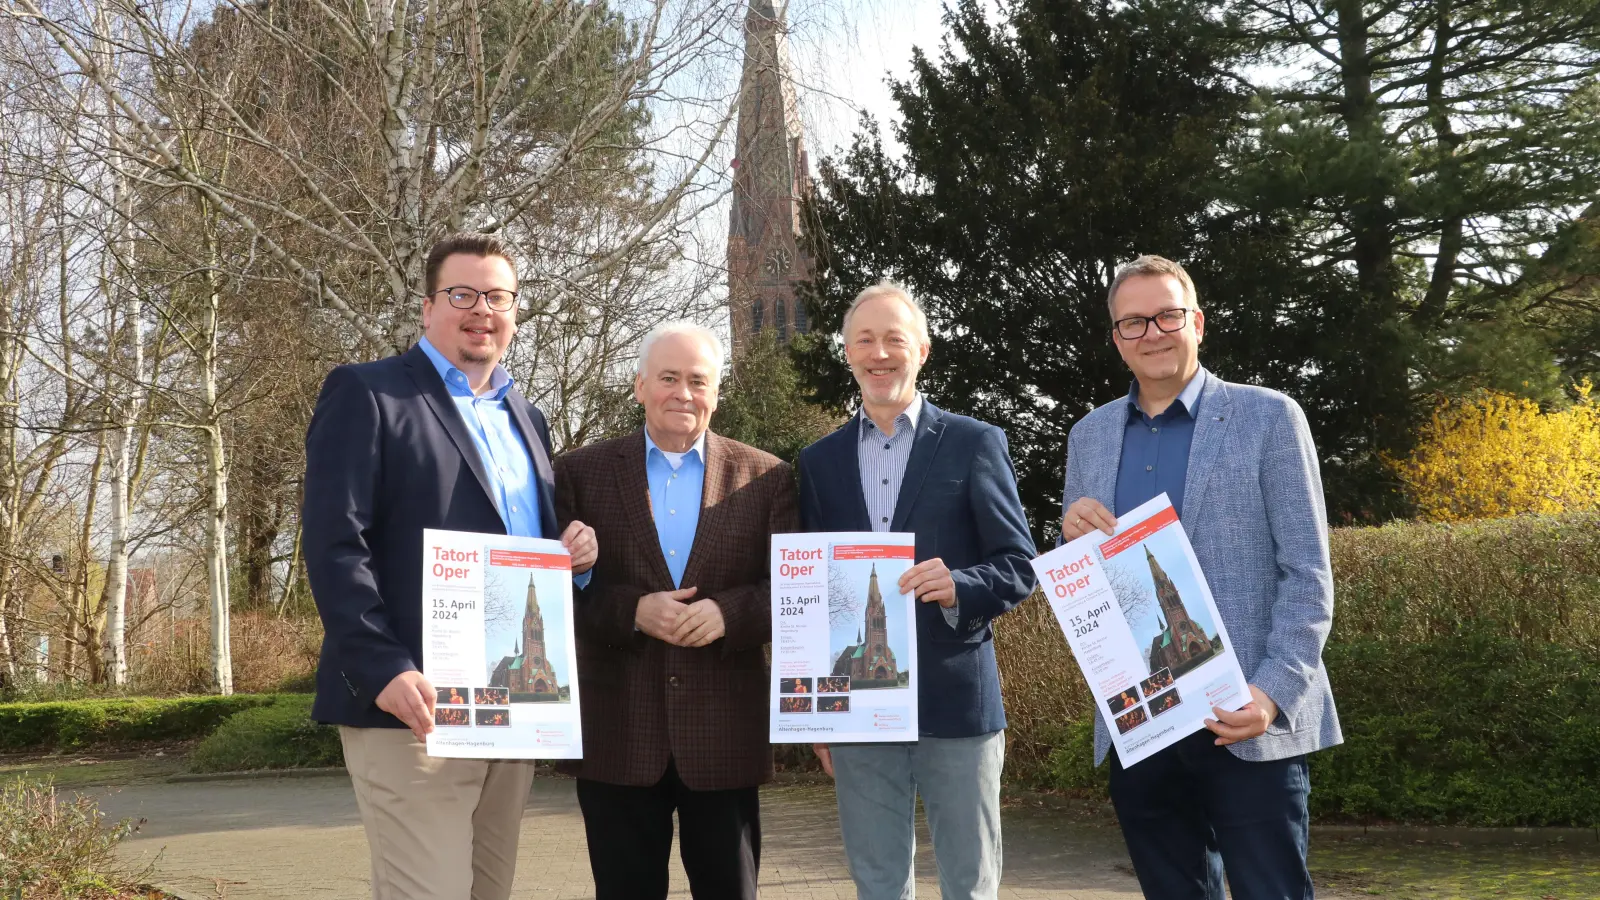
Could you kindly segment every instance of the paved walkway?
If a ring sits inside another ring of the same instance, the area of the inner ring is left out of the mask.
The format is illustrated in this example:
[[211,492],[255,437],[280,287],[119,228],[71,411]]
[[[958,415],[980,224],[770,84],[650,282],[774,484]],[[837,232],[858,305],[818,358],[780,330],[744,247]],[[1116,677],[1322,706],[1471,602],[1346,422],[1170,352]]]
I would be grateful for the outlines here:
[[[144,817],[148,823],[123,846],[131,859],[155,864],[154,881],[191,897],[230,900],[364,900],[369,894],[367,847],[347,777],[132,785],[107,791],[99,800],[111,818]],[[1005,870],[1001,897],[1007,900],[1130,900],[1140,897],[1115,829],[1069,823],[1041,810],[1005,810]],[[764,898],[854,898],[844,859],[831,786],[772,787],[762,792],[763,850],[760,887]],[[515,899],[592,897],[585,839],[573,781],[567,779],[537,778],[523,820]],[[934,864],[925,827],[919,826],[918,883],[920,897],[938,898]],[[672,898],[688,898],[687,881],[673,853]]]

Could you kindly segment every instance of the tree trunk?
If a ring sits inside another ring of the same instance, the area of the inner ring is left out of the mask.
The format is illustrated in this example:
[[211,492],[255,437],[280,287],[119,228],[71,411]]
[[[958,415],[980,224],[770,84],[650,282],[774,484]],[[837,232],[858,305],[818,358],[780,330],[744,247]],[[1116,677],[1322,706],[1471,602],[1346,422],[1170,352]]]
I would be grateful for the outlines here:
[[211,664],[212,686],[219,695],[233,694],[233,676],[231,656],[229,575],[227,545],[227,465],[217,383],[217,349],[221,294],[216,238],[211,230],[215,220],[207,208],[205,235],[208,266],[205,272],[208,306],[205,313],[205,326],[201,341],[201,373],[206,421],[204,431],[207,441],[206,467],[208,483],[207,560],[211,631]]

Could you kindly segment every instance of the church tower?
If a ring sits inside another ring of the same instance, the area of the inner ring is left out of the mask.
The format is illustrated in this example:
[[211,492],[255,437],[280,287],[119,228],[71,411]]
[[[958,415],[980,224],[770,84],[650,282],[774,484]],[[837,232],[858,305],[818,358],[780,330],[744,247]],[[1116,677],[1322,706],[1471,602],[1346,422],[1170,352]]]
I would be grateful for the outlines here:
[[891,649],[888,645],[886,622],[886,612],[874,563],[870,575],[866,608],[865,647],[865,677],[876,680],[898,680],[899,671]]
[[796,296],[795,284],[810,280],[815,267],[801,240],[801,202],[811,191],[808,160],[796,103],[787,45],[786,0],[750,0],[745,23],[745,51],[738,112],[728,244],[728,296],[733,342],[736,347],[763,330],[774,329],[780,344],[807,330],[805,311]]
[[513,691],[537,694],[554,694],[558,692],[556,676],[546,654],[543,616],[537,598],[533,577],[530,573],[522,631],[521,677],[514,676]]
[[1146,554],[1161,611],[1157,620],[1165,619],[1162,631],[1152,642],[1150,665],[1153,670],[1165,665],[1176,676],[1192,667],[1184,664],[1204,660],[1213,654],[1212,644],[1203,631],[1190,617],[1178,591],[1146,544]]

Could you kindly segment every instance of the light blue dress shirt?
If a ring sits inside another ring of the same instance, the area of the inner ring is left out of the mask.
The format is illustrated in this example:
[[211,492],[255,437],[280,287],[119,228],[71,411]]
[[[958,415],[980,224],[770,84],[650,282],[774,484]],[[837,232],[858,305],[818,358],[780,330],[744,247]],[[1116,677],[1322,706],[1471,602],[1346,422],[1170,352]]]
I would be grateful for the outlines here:
[[705,436],[704,431],[686,453],[669,455],[657,446],[646,429],[646,471],[653,517],[660,547],[675,586],[681,588],[683,575],[695,539],[702,502],[705,471]]
[[514,383],[503,367],[497,365],[491,375],[489,391],[482,395],[474,395],[465,374],[451,363],[424,337],[418,343],[439,373],[467,428],[490,483],[493,497],[509,535],[542,538],[539,486],[529,449],[504,400]]
[[1153,417],[1146,414],[1138,404],[1138,383],[1134,381],[1128,396],[1128,414],[1115,488],[1113,516],[1121,516],[1165,491],[1181,520],[1188,464],[1200,397],[1209,374],[1202,366],[1195,374],[1173,402],[1160,414]]
[[[916,431],[924,401],[919,391],[908,408],[896,417],[894,435],[886,436],[866,413],[864,407],[860,411],[860,439],[858,449],[859,476],[872,530],[876,532],[888,532],[894,517],[899,494],[914,443]],[[959,603],[940,610],[952,629],[959,623]]]

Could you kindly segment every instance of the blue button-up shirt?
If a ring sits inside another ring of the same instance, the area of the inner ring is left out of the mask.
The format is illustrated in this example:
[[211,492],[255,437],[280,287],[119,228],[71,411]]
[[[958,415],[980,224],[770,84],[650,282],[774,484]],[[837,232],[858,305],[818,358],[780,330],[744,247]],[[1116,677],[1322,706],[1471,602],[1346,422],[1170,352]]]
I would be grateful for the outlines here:
[[[874,532],[888,532],[894,519],[898,497],[915,440],[915,434],[924,402],[919,392],[905,411],[896,416],[894,435],[886,436],[866,413],[864,406],[860,411],[860,437],[858,449],[858,472],[871,527]],[[959,621],[959,603],[941,610],[947,623],[954,629]]]
[[702,501],[705,471],[705,436],[704,431],[689,450],[675,461],[661,450],[651,438],[647,429],[645,433],[646,449],[646,471],[652,511],[660,548],[676,587],[682,587],[682,578],[694,543]]
[[418,343],[439,373],[468,431],[488,479],[492,495],[509,535],[542,538],[539,484],[528,447],[504,400],[514,383],[503,367],[497,365],[491,376],[489,389],[484,395],[474,395],[466,375],[447,359],[424,337]]
[[1209,373],[1201,367],[1172,403],[1158,416],[1150,417],[1139,406],[1137,380],[1133,383],[1128,396],[1128,414],[1115,489],[1113,514],[1119,517],[1164,492],[1181,518],[1187,468],[1201,393]]
[[895,512],[899,492],[914,443],[916,426],[920,418],[923,400],[919,393],[907,409],[896,417],[894,435],[886,437],[862,408],[860,414],[859,476],[872,530],[876,532],[889,532]]

